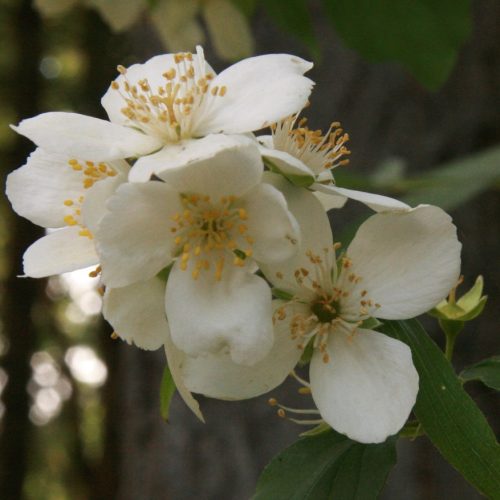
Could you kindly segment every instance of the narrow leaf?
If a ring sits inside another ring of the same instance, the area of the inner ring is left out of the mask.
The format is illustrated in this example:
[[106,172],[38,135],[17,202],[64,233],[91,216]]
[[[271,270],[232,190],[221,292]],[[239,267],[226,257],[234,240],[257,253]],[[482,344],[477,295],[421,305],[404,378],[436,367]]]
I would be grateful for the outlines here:
[[420,387],[416,405],[414,411],[428,437],[439,450],[445,459],[457,469],[472,485],[489,498],[499,498],[500,486],[500,448],[490,427],[481,411],[464,390],[452,367],[436,344],[429,337],[417,320],[387,321],[379,330],[408,344],[412,351],[414,363],[420,377]]
[[259,480],[256,493],[252,500],[325,500],[329,499],[348,500],[365,500],[376,499],[385,482],[387,475],[396,461],[395,438],[391,438],[383,444],[367,445],[355,442],[331,430],[301,439],[274,458],[264,471]]
[[388,474],[397,461],[394,437],[385,443],[378,445],[367,445],[357,444],[348,450],[334,471],[335,475],[330,490],[332,495],[327,498],[333,500],[376,500],[385,483]]
[[167,422],[169,418],[169,413],[170,405],[171,401],[176,389],[175,383],[168,367],[169,366],[165,366],[160,388],[160,411],[162,418]]
[[428,174],[403,182],[401,188],[408,189],[408,193],[402,200],[413,206],[423,203],[434,204],[446,210],[451,210],[461,205],[496,183],[500,180],[500,147],[496,147],[449,163],[433,170]]
[[476,364],[465,369],[461,372],[460,377],[464,382],[475,380],[478,380],[487,386],[500,392],[500,356],[495,356],[477,363]]

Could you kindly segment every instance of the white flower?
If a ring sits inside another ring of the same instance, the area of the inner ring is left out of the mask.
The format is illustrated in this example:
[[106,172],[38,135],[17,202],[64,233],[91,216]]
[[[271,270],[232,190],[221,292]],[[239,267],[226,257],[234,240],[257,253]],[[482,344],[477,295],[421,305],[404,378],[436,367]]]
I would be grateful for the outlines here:
[[29,247],[24,255],[24,271],[27,276],[36,277],[43,277],[87,267],[99,263],[92,234],[105,211],[105,202],[120,183],[125,182],[129,168],[128,164],[123,160],[95,163],[50,153],[38,148],[28,159],[26,164],[8,175],[6,187],[6,193],[15,211],[20,215],[45,228],[61,228],[41,238]]
[[[310,341],[314,349],[310,367],[310,387],[314,401],[323,419],[336,430],[360,442],[382,442],[403,426],[414,404],[418,390],[418,375],[413,365],[409,348],[403,343],[362,326],[363,321],[373,317],[384,319],[404,319],[414,317],[428,310],[447,294],[459,275],[461,246],[456,237],[456,230],[447,214],[437,207],[421,206],[406,212],[387,212],[376,214],[362,224],[344,256],[337,262],[329,224],[320,203],[304,190],[293,187],[283,180],[276,180],[276,184],[285,192],[291,210],[296,216],[302,230],[302,251],[284,264],[261,267],[269,280],[279,289],[290,297],[290,301],[274,300],[276,345],[283,345],[283,356],[271,355],[260,361],[259,371],[273,373],[273,381],[279,382],[284,379],[301,356],[304,349]],[[244,398],[258,395],[270,389],[250,370],[240,368],[226,358],[226,363],[189,360],[185,364],[183,378],[189,390],[216,397]],[[299,349],[289,349],[290,341]]]
[[263,167],[258,149],[252,140],[234,136],[219,136],[218,140],[224,146],[211,158],[176,169],[171,169],[162,174],[164,182],[128,183],[121,186],[108,204],[109,213],[103,218],[97,233],[98,250],[101,258],[103,283],[112,288],[123,287],[152,278],[174,261],[167,283],[165,305],[173,340],[178,348],[190,355],[227,351],[235,363],[251,365],[266,355],[273,343],[271,300],[270,289],[264,280],[254,274],[256,263],[273,263],[285,260],[297,251],[299,231],[295,220],[288,210],[283,195],[271,185],[262,182]]
[[349,162],[345,157],[351,153],[346,146],[349,136],[343,130],[338,122],[332,123],[327,133],[323,135],[321,130],[312,130],[307,127],[305,118],[299,119],[299,113],[277,123],[272,126],[272,135],[258,137],[261,147],[262,154],[271,170],[279,172],[296,184],[314,190],[326,209],[339,208],[344,205],[348,198],[360,201],[376,211],[391,210],[409,210],[409,206],[397,200],[384,196],[338,187],[335,184],[332,170]]
[[[181,166],[177,153],[184,152],[183,161],[194,161],[213,155],[213,150],[222,147],[215,134],[234,134],[245,133],[265,127],[303,107],[314,83],[302,75],[313,65],[297,57],[284,54],[265,55],[242,60],[217,75],[205,61],[202,50],[199,46],[196,54],[187,53],[169,54],[154,57],[144,64],[136,64],[127,69],[119,66],[120,74],[101,100],[111,122],[73,113],[53,112],[22,121],[15,129],[45,149],[72,157],[83,157],[93,161],[107,161],[120,158],[139,157],[132,170],[130,181],[144,181],[166,168]],[[213,141],[207,140],[201,149],[197,144],[197,139],[212,134]]]
[[202,422],[203,418],[198,404],[185,385],[181,370],[181,366],[186,356],[173,344],[164,308],[165,282],[155,276],[149,280],[139,282],[120,288],[106,288],[103,300],[103,315],[122,339],[144,349],[156,349],[164,345],[169,368],[179,393],[188,406]]

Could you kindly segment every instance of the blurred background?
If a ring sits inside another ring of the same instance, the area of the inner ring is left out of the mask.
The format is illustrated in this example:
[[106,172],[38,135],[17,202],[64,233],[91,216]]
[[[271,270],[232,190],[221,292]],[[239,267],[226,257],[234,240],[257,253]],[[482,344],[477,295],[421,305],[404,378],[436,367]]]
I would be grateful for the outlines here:
[[[459,336],[454,363],[457,370],[499,352],[500,271],[500,4],[496,1],[382,2],[390,12],[371,12],[369,2],[278,0],[0,0],[0,164],[3,177],[22,164],[35,146],[9,129],[9,125],[45,111],[68,110],[106,118],[99,102],[120,64],[126,66],[162,52],[193,49],[196,43],[203,43],[207,59],[218,72],[236,59],[254,54],[288,52],[316,61],[310,77],[317,83],[307,113],[311,127],[326,129],[331,121],[340,121],[350,136],[351,164],[335,177],[342,186],[388,193],[415,203],[428,201],[451,211],[463,245],[464,292],[481,273],[489,299],[484,313]],[[160,419],[159,388],[165,360],[162,352],[145,352],[110,338],[111,330],[100,318],[100,297],[86,271],[43,280],[20,279],[22,252],[42,234],[39,228],[14,214],[4,196],[0,206],[0,303],[0,498],[36,500],[95,499],[242,499],[251,497],[260,472],[271,457],[296,440],[302,429],[277,417],[264,396],[251,401],[228,403],[199,398],[208,423],[201,425],[177,397],[173,399],[169,424]],[[400,440],[398,462],[383,493],[383,499],[475,499],[480,497],[440,456],[424,436],[412,442]],[[473,382],[466,386],[497,432],[500,428],[497,393]],[[336,239],[347,239],[353,226],[370,213],[351,201],[341,215],[330,214]],[[288,405],[310,405],[292,380],[271,394]],[[444,343],[434,320],[423,319],[438,344]],[[415,5],[431,11],[430,21]]]

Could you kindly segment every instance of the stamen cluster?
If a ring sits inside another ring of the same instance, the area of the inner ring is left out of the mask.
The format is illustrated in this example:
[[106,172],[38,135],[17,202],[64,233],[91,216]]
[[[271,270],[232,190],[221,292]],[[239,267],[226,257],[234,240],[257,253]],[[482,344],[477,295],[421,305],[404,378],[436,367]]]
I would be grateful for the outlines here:
[[[91,188],[97,182],[105,179],[109,177],[114,177],[118,174],[115,169],[106,163],[96,163],[89,161],[81,162],[76,159],[71,159],[67,162],[73,171],[82,173],[82,186],[84,190]],[[94,237],[90,230],[85,226],[81,220],[82,205],[85,197],[81,195],[74,199],[68,198],[64,200],[64,206],[68,208],[70,213],[64,216],[64,222],[69,226],[80,226],[79,235],[92,239]]]
[[318,175],[327,170],[331,170],[339,166],[348,164],[349,160],[344,157],[350,154],[350,150],[346,146],[350,136],[341,127],[340,122],[332,122],[328,130],[325,134],[320,130],[311,130],[306,125],[307,119],[303,117],[299,119],[299,114],[295,114],[272,126],[273,145],[276,149],[287,152],[302,161]]
[[215,280],[220,281],[227,256],[233,254],[232,264],[239,267],[245,266],[246,258],[252,256],[252,244],[254,240],[248,233],[248,227],[246,223],[248,216],[246,209],[238,205],[238,198],[234,196],[224,196],[216,201],[212,201],[210,196],[197,194],[181,195],[182,203],[185,209],[182,213],[176,213],[170,217],[173,222],[170,232],[176,235],[174,242],[179,247],[180,261],[180,269],[186,270],[191,259],[195,263],[191,274],[194,279],[198,278],[201,271],[210,269],[213,258],[213,254],[217,255],[215,266]]
[[175,142],[192,135],[193,113],[208,98],[223,97],[228,89],[224,86],[209,86],[215,75],[211,71],[206,72],[204,60],[198,54],[198,59],[194,62],[192,53],[178,53],[173,56],[175,65],[167,69],[161,74],[165,82],[155,88],[146,77],[134,82],[129,81],[126,68],[118,65],[118,70],[123,77],[121,82],[115,80],[111,87],[120,94],[126,104],[120,111],[130,122],[148,134],[156,135],[169,142]]

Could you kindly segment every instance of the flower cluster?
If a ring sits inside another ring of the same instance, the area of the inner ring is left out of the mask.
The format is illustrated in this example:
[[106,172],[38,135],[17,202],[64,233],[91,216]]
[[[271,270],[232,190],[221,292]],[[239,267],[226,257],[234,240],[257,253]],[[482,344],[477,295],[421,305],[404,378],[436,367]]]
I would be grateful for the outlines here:
[[[6,192],[16,212],[38,225],[56,229],[29,246],[24,256],[24,273],[31,277],[43,277],[91,266],[104,290],[103,313],[121,339],[145,349],[165,348],[169,368],[180,394],[199,418],[203,418],[192,392],[223,399],[242,399],[264,394],[283,382],[300,360],[310,355],[310,382],[302,380],[318,410],[307,410],[341,432],[360,442],[380,442],[403,427],[418,393],[418,378],[408,346],[374,330],[375,319],[406,319],[428,311],[447,295],[459,276],[460,246],[450,217],[437,207],[424,205],[414,208],[388,197],[338,187],[332,171],[347,162],[349,137],[337,122],[326,133],[308,128],[300,113],[307,103],[314,82],[304,75],[313,65],[295,56],[280,54],[248,58],[215,75],[199,47],[196,52],[160,55],[143,64],[122,68],[101,101],[110,121],[72,113],[54,112],[24,120],[14,129],[38,145],[26,164],[9,175]],[[326,208],[341,208],[348,198],[360,201],[376,212],[361,225],[345,253],[333,239]],[[257,136],[253,133],[268,126],[271,134]]]

